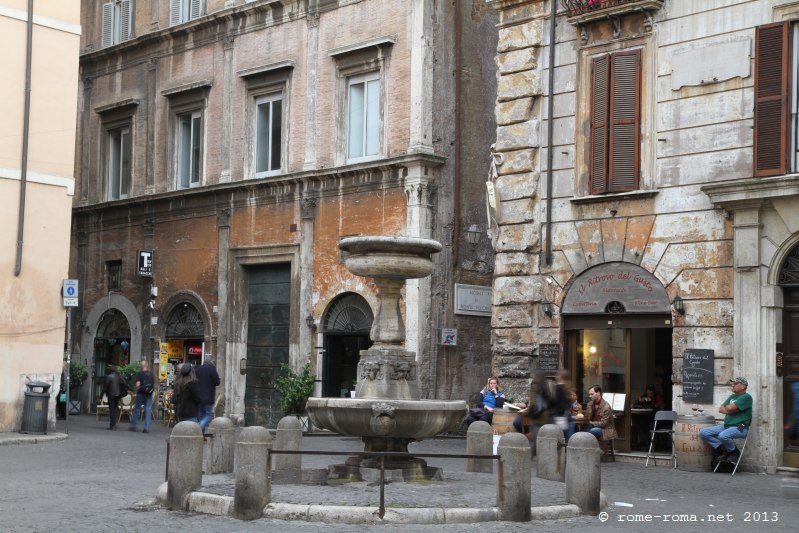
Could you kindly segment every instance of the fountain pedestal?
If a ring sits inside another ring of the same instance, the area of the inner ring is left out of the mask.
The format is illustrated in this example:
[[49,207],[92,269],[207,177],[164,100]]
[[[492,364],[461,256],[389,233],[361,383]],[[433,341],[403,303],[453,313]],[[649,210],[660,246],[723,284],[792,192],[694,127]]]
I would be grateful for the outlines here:
[[[427,277],[432,271],[431,254],[442,250],[438,242],[426,239],[399,237],[366,236],[343,238],[338,247],[347,253],[346,266],[354,274],[373,278],[378,288],[379,305],[370,334],[375,344],[369,349],[361,352],[358,367],[356,398],[310,398],[305,406],[314,425],[345,435],[360,436],[364,443],[364,451],[408,453],[408,444],[450,430],[455,430],[468,412],[465,401],[420,400],[416,354],[404,349],[405,331],[399,304],[402,289],[406,279]],[[385,460],[387,479],[403,480],[440,479],[440,469],[429,468],[423,459],[389,455]],[[330,476],[334,478],[365,479],[375,476],[380,465],[380,456],[368,455],[350,457],[343,465],[330,466]]]

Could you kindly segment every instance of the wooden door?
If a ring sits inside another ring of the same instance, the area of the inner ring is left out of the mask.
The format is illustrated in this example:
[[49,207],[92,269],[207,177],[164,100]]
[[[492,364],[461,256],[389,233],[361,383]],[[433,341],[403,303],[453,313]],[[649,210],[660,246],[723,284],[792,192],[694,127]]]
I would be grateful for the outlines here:
[[247,361],[245,397],[245,425],[258,425],[274,428],[282,416],[277,395],[274,389],[274,381],[280,371],[279,364],[289,362],[289,335],[290,313],[291,279],[290,264],[277,264],[248,269],[248,300]]
[[783,418],[784,440],[784,462],[785,466],[799,467],[799,435],[794,429],[797,423],[795,416],[795,403],[798,399],[794,397],[793,384],[799,382],[799,288],[786,288],[784,289],[783,332]]

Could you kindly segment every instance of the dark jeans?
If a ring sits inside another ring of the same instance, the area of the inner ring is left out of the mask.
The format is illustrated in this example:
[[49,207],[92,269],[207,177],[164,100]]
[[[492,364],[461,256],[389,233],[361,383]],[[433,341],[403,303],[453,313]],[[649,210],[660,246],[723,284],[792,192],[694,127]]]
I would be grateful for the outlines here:
[[120,397],[111,397],[108,399],[109,407],[109,427],[113,428],[116,427],[118,419],[118,406]]

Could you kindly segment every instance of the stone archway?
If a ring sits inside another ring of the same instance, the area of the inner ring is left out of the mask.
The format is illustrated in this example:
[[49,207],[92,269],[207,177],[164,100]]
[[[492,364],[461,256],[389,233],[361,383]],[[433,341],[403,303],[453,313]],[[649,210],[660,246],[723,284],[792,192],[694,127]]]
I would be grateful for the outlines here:
[[357,366],[361,351],[369,348],[372,343],[369,335],[374,319],[372,309],[363,297],[355,293],[344,293],[334,299],[322,317],[321,330],[324,336],[324,353],[322,379],[323,396],[338,397],[353,389],[357,374]]

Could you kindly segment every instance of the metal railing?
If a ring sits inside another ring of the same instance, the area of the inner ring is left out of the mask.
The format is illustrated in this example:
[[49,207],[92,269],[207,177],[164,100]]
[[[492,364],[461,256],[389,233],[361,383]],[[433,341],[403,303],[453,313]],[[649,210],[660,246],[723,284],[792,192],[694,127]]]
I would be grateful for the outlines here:
[[[271,450],[270,453],[275,454],[300,455],[341,456],[380,457],[379,500],[379,517],[384,519],[385,511],[385,457],[398,458],[438,458],[471,459],[499,459],[500,455],[458,454],[424,453],[380,452],[352,452],[285,450]],[[498,473],[499,479],[503,479],[503,464],[500,460],[498,463]]]
[[[385,514],[385,457],[406,459],[419,458],[480,459],[489,459],[494,460],[499,459],[500,455],[462,454],[422,453],[394,452],[337,451],[291,450],[278,450],[270,449],[269,454],[302,455],[337,456],[380,457],[379,478],[379,518],[383,518]],[[165,482],[169,481],[170,439],[166,438],[166,448]],[[503,463],[498,461],[498,473],[499,479],[503,479]],[[213,438],[213,434],[204,434],[205,437]],[[270,466],[269,475],[273,475]]]
[[584,14],[589,12],[593,12],[621,5],[633,3],[639,0],[561,0],[563,7],[568,10],[568,16],[575,16]]

